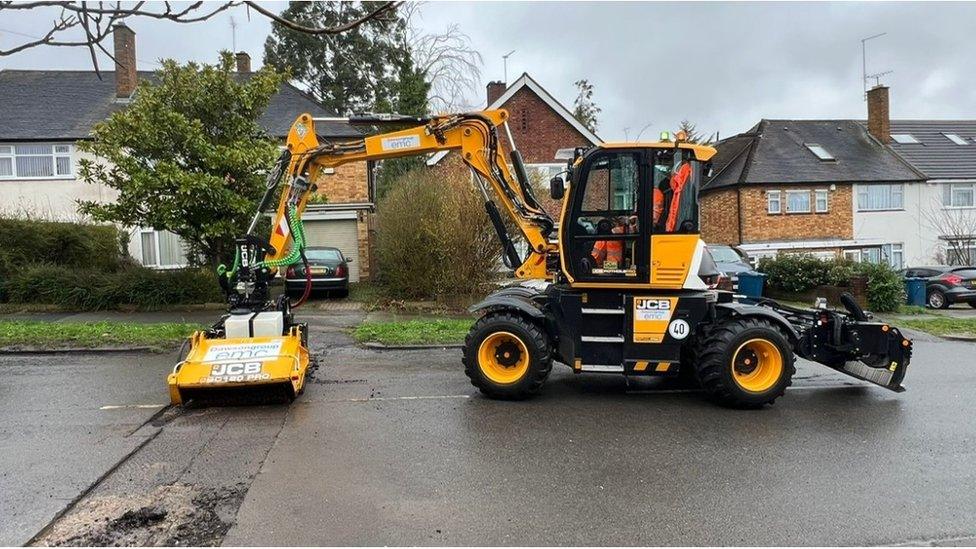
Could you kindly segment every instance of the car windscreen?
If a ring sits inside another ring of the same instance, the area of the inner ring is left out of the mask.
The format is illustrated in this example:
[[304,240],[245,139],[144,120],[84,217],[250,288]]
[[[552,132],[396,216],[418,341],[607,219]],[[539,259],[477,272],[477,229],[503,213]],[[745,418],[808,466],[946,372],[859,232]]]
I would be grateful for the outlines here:
[[736,263],[744,261],[732,248],[725,246],[708,246],[708,249],[715,261],[719,263]]
[[306,249],[305,253],[307,258],[311,260],[341,261],[342,259],[339,251],[335,249]]

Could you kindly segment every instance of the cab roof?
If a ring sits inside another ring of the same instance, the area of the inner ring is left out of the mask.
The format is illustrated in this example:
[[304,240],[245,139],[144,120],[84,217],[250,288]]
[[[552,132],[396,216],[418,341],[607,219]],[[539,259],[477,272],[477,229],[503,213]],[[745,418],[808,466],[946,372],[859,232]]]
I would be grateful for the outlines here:
[[708,161],[716,154],[716,150],[711,146],[682,142],[676,143],[673,141],[657,141],[655,142],[618,142],[604,143],[597,146],[598,148],[607,149],[636,148],[655,148],[659,149],[674,148],[679,148],[693,151],[696,159],[700,161]]

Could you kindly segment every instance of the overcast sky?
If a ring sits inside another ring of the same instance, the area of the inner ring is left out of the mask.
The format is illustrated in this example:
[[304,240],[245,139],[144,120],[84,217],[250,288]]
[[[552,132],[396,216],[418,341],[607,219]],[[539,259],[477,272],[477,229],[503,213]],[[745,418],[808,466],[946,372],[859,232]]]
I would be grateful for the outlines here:
[[[526,71],[569,108],[575,96],[574,81],[586,77],[595,87],[594,99],[601,108],[598,133],[606,140],[630,139],[650,123],[643,137],[653,136],[687,118],[708,134],[717,131],[725,136],[748,129],[761,118],[865,118],[861,89],[861,38],[886,31],[887,35],[868,42],[868,72],[894,71],[881,79],[891,87],[891,109],[893,118],[976,118],[976,3],[790,3],[432,2],[422,5],[419,25],[435,33],[457,22],[484,57],[484,81],[503,78],[502,54],[514,49],[507,68],[510,82]],[[263,17],[239,9],[210,21],[191,25],[139,19],[130,25],[136,32],[139,69],[155,69],[157,59],[213,61],[219,49],[232,49],[231,16],[237,21],[237,49],[250,52],[257,68],[270,26]],[[0,68],[91,69],[87,50],[62,48],[38,48],[0,59]],[[0,48],[7,48],[25,39],[9,32],[43,35],[53,14],[49,10],[35,13],[0,12]],[[471,93],[481,100],[484,86]]]

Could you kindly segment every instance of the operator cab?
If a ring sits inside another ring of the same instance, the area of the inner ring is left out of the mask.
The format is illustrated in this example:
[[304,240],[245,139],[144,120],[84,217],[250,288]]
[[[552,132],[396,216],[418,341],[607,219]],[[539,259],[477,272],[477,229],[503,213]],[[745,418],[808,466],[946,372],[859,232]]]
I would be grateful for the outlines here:
[[[565,257],[564,267],[571,279],[578,282],[607,282],[631,284],[648,284],[651,279],[653,244],[655,235],[696,235],[699,231],[699,210],[697,198],[705,158],[699,158],[700,147],[663,141],[650,144],[609,144],[577,152],[569,168],[570,189],[566,195],[562,213],[560,238]],[[551,184],[556,192],[563,190],[561,182],[555,181]]]

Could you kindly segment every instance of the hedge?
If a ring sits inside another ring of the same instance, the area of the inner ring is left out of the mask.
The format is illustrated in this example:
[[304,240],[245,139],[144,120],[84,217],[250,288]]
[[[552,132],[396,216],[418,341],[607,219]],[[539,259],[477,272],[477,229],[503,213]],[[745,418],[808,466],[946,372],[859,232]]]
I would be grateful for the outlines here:
[[867,281],[867,300],[871,309],[878,312],[889,312],[896,311],[900,305],[905,303],[904,283],[901,275],[886,264],[860,263],[842,259],[822,260],[808,254],[785,254],[772,258],[764,258],[759,261],[758,270],[766,274],[768,284],[772,289],[793,293],[803,293],[820,286],[849,286],[852,277],[864,277]]
[[7,275],[3,281],[3,296],[11,303],[25,304],[30,303],[58,305],[67,308],[83,310],[96,310],[117,308],[121,305],[131,305],[141,309],[157,309],[170,305],[180,305],[224,301],[215,275],[208,271],[196,269],[186,269],[170,271],[159,271],[137,266],[130,267],[116,271],[77,268],[65,269],[55,265],[36,264],[15,270]]
[[65,267],[90,268],[111,271],[119,269],[123,263],[122,247],[123,237],[115,226],[5,218],[0,219],[0,274],[20,266],[35,263],[48,263]]

